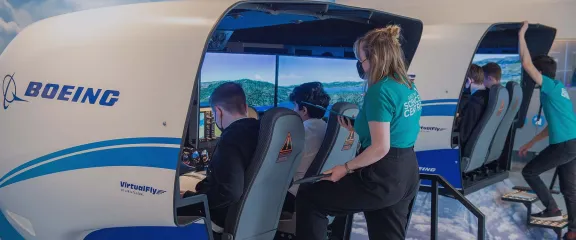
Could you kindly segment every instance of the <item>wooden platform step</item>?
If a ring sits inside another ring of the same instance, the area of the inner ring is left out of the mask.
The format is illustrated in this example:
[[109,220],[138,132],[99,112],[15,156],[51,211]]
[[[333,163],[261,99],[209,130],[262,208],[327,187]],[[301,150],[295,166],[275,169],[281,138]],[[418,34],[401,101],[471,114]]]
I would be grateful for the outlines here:
[[524,203],[533,203],[537,201],[538,199],[536,195],[535,194],[524,191],[518,190],[514,191],[506,194],[501,197],[502,200],[506,201]]
[[557,221],[544,221],[535,219],[531,219],[529,225],[537,227],[545,228],[558,229],[562,229],[567,227],[568,223],[568,217],[567,215],[563,215],[563,220]]
[[[524,191],[532,193],[532,189],[529,187],[520,186],[516,186],[512,188],[515,190]],[[555,189],[553,189],[549,191],[553,194],[560,194],[560,191]]]

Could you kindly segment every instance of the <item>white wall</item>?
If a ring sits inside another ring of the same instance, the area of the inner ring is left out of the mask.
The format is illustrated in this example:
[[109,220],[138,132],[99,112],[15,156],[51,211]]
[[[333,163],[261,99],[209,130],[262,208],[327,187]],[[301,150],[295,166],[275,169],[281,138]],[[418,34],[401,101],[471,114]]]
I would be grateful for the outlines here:
[[507,22],[516,22],[526,20],[555,27],[559,29],[557,38],[576,38],[576,27],[571,26],[576,20],[576,1],[568,0],[454,0],[397,0],[393,1],[371,0],[337,0],[338,3],[378,9],[384,11],[407,16],[417,18],[423,21],[425,25],[435,24],[458,23],[484,23]]

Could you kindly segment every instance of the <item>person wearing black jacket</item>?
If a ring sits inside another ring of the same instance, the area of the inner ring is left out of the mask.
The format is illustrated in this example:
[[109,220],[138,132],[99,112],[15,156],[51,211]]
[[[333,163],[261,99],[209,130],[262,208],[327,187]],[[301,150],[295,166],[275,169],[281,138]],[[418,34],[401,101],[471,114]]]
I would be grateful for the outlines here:
[[[217,87],[212,94],[209,101],[214,115],[214,119],[217,127],[223,130],[209,164],[205,179],[197,184],[194,191],[181,192],[184,198],[198,194],[207,194],[208,202],[212,222],[220,227],[224,227],[225,219],[230,205],[239,201],[243,193],[245,185],[244,180],[245,173],[250,165],[258,143],[259,127],[259,121],[253,118],[248,118],[246,99],[245,93],[240,85],[236,83],[228,82]],[[202,215],[202,209],[194,206],[178,209],[178,216],[195,216]]]
[[484,84],[485,80],[485,73],[481,67],[473,63],[470,67],[467,73],[466,80],[470,90],[470,95],[465,102],[460,105],[463,105],[460,111],[459,128],[458,126],[460,137],[460,148],[463,149],[477,124],[478,120],[482,117],[488,102],[489,96],[489,92]]

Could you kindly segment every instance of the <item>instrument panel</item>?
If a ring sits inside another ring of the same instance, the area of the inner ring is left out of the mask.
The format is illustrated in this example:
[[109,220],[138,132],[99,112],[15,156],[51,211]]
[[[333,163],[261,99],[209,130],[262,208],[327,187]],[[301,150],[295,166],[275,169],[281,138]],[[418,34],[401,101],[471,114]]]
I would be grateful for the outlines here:
[[187,170],[187,172],[182,172],[182,169],[180,174],[184,174],[188,172],[195,172],[205,171],[207,168],[211,158],[209,151],[211,149],[197,149],[185,147],[181,157],[181,161],[185,164],[191,168]]
[[199,134],[198,138],[200,142],[205,142],[209,141],[216,140],[220,137],[221,133],[220,129],[216,125],[214,118],[214,113],[211,108],[200,108],[199,121]]

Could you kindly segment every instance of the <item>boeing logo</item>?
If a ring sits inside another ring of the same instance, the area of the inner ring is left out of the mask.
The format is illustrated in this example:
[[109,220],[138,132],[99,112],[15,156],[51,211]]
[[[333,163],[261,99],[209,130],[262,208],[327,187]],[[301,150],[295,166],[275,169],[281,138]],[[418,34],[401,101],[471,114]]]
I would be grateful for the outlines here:
[[419,170],[422,172],[431,172],[431,173],[436,171],[436,168],[423,167],[419,167]]
[[46,99],[54,99],[62,101],[67,101],[85,103],[93,104],[97,103],[102,106],[113,106],[118,100],[120,92],[116,90],[109,90],[97,89],[80,86],[62,85],[50,83],[45,84],[38,82],[30,82],[24,95],[28,97],[39,97]]
[[6,75],[4,79],[3,80],[2,86],[3,102],[3,107],[5,110],[9,107],[11,103],[12,103],[16,101],[28,102],[17,96],[17,88],[16,83],[14,77],[15,73],[11,75]]
[[[114,105],[119,101],[120,92],[116,90],[108,90],[81,86],[63,85],[51,83],[45,83],[30,81],[24,95],[25,97],[34,98],[39,98],[62,101],[92,104],[96,104],[109,107]],[[2,87],[3,99],[3,106],[6,110],[12,102],[17,101],[28,102],[17,95],[16,83],[14,79],[14,74],[10,75],[6,75],[3,81]]]
[[121,181],[120,183],[121,189],[122,187],[121,191],[126,192],[132,193],[138,195],[142,195],[147,192],[152,194],[153,195],[160,195],[166,192],[166,191],[154,188],[149,186],[132,184],[127,182]]

